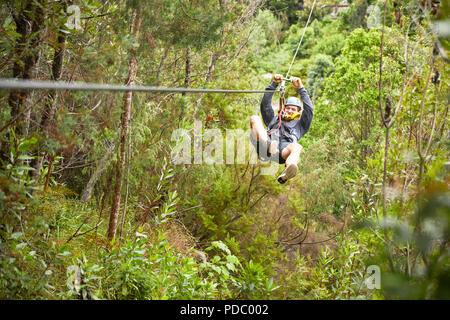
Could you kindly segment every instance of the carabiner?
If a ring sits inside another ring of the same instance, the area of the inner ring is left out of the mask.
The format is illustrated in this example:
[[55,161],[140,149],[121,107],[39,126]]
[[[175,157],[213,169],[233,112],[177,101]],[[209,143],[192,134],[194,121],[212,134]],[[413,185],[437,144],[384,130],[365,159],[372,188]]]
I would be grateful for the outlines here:
[[281,83],[281,85],[278,91],[284,96],[285,90],[285,81],[287,80],[283,79]]

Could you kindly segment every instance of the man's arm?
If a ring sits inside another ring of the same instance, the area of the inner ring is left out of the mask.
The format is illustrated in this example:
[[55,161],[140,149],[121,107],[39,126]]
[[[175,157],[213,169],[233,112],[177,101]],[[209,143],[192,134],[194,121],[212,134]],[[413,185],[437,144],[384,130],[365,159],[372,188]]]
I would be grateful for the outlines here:
[[302,87],[297,90],[303,103],[303,111],[302,116],[300,122],[301,125],[305,131],[305,133],[309,130],[312,122],[313,116],[313,104],[311,100],[309,95],[304,87]]
[[[260,107],[261,114],[265,125],[267,126],[270,124],[274,117],[274,111],[272,107],[272,104],[273,92],[267,92],[269,93],[265,93],[262,99]],[[280,82],[282,81],[283,76],[279,74],[275,74],[274,77],[273,82],[264,90],[275,90]]]
[[303,103],[303,111],[302,116],[300,122],[300,124],[303,130],[303,134],[307,132],[310,128],[312,122],[313,116],[313,104],[311,100],[309,95],[303,85],[299,77],[291,77],[291,79],[290,80],[297,89],[297,93],[298,92]]

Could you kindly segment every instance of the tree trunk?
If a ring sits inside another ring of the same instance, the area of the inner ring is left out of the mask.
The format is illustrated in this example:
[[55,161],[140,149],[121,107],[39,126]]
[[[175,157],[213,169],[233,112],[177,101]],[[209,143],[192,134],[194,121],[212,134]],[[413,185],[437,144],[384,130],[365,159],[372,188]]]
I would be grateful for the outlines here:
[[124,205],[120,230],[119,237],[119,241],[123,241],[122,240],[123,227],[125,222],[127,210],[127,204],[129,192],[129,177],[130,173],[131,149],[131,142],[132,142],[131,138],[132,130],[131,125],[131,121],[130,123],[128,141],[128,150],[126,162],[127,164],[127,168],[126,185],[126,189]]
[[[7,4],[16,26],[16,32],[21,35],[17,40],[15,46],[15,59],[13,65],[12,74],[13,78],[22,79],[33,79],[36,71],[40,54],[39,45],[41,41],[45,27],[45,4],[42,0],[38,1],[27,0],[22,2],[23,6],[14,5],[10,2]],[[17,136],[27,135],[31,116],[31,105],[30,91],[26,90],[11,90],[9,94],[8,101],[11,118],[15,126],[14,130]],[[2,142],[1,146],[0,157],[4,158],[4,155],[8,153],[8,143]],[[25,121],[20,120],[25,114]],[[30,108],[23,107],[28,105]]]
[[[385,138],[384,161],[383,175],[382,190],[382,197],[383,217],[385,224],[387,221],[387,205],[386,201],[387,193],[387,164],[389,151],[390,137],[390,127],[389,124],[386,128]],[[387,249],[387,252],[390,264],[391,270],[395,270],[394,263],[392,257],[392,248],[391,243],[389,237],[388,231],[385,225],[384,233],[385,241]]]
[[[117,165],[116,178],[116,183],[114,191],[114,196],[110,216],[109,226],[107,236],[109,241],[113,240],[116,234],[117,224],[120,206],[120,200],[123,181],[123,173],[125,168],[126,152],[126,143],[128,132],[132,98],[132,91],[129,91],[124,94],[124,104],[121,122],[120,143],[120,157]],[[135,52],[134,47],[130,50],[129,71],[128,76],[126,81],[126,85],[134,85],[137,72],[137,61],[135,57]],[[139,12],[137,12],[134,17],[133,29],[134,39],[134,43],[138,44],[139,31],[141,23],[141,17]]]
[[417,182],[418,198],[420,204],[421,198],[421,184],[423,176],[424,167],[425,163],[426,153],[423,152],[424,145],[423,144],[423,134],[422,130],[423,126],[424,110],[426,95],[434,65],[434,59],[433,57],[430,69],[428,73],[425,87],[423,93],[422,97],[420,113],[418,126],[417,141],[417,151],[419,158],[419,173]]
[[[58,32],[57,42],[54,48],[54,56],[52,66],[52,80],[56,81],[60,80],[62,75],[63,63],[65,51],[66,40],[66,36],[63,32]],[[50,90],[47,96],[45,101],[40,124],[42,131],[47,139],[49,133],[50,125],[53,120],[54,116],[56,97],[57,95],[56,90]],[[38,157],[33,160],[32,166],[35,170],[32,173],[33,178],[36,179],[39,177],[41,168],[45,155],[46,154],[42,154],[41,157]]]
[[[382,80],[383,68],[382,70],[383,62],[383,45],[385,25],[386,13],[387,1],[384,6],[384,12],[382,30],[380,48],[380,55],[379,78],[378,88],[379,90],[379,104],[380,114],[382,125],[386,128],[385,139],[383,176],[382,187],[382,197],[383,217],[385,224],[387,220],[386,186],[387,180],[387,164],[389,151],[390,135],[390,128],[395,120],[391,118],[391,121],[386,121],[389,119],[385,119],[385,115],[386,105],[384,112],[382,105]],[[384,233],[385,243],[389,260],[390,266],[392,271],[396,269],[392,258],[392,250],[390,241],[388,231],[385,226]]]
[[[191,51],[189,47],[186,50],[185,69],[185,74],[184,87],[187,88],[188,88],[190,84],[191,74],[191,59],[190,55]],[[187,94],[184,91],[182,94],[183,96]]]
[[[61,79],[63,62],[65,50],[66,37],[64,33],[59,33],[57,39],[57,43],[54,49],[54,57],[52,65],[52,80],[57,81]],[[54,116],[54,110],[56,94],[56,90],[50,90],[45,103],[43,112],[41,120],[41,125],[43,132],[47,133],[51,122]]]
[[[213,53],[213,54],[211,57],[210,65],[209,65],[207,74],[205,80],[205,84],[209,82],[211,80],[215,67],[215,65],[219,56],[218,53]],[[198,99],[197,98],[196,104],[193,111],[193,117],[195,120],[195,116],[204,94],[202,93]]]
[[169,47],[166,47],[164,50],[163,56],[161,58],[158,68],[156,76],[156,83],[159,84],[160,82],[160,78],[161,72],[163,68],[164,63],[168,55],[170,50]]
[[[10,10],[16,25],[16,30],[21,36],[17,41],[15,51],[19,53],[19,56],[14,63],[13,68],[13,77],[23,79],[33,79],[35,67],[39,56],[37,48],[41,41],[42,31],[45,27],[44,21],[45,19],[44,4],[36,5],[33,0],[28,0],[22,11],[18,12],[11,5]],[[8,102],[11,108],[11,117],[14,118],[19,115],[23,105],[27,99],[29,92],[25,90],[12,90],[9,95]],[[15,131],[21,133],[20,124]]]
[[219,54],[214,52],[211,58],[210,65],[209,64],[207,75],[205,81],[207,84],[210,80],[211,81],[215,67],[217,59],[219,58]]

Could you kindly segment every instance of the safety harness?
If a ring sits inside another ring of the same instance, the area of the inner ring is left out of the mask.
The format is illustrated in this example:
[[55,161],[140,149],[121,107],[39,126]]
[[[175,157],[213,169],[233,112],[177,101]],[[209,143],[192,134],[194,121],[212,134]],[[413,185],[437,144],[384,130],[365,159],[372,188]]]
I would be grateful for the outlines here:
[[271,135],[276,132],[281,128],[282,120],[287,121],[296,120],[300,119],[303,111],[303,107],[300,107],[300,111],[299,112],[295,112],[291,115],[287,115],[285,109],[285,82],[286,80],[290,81],[287,79],[283,79],[281,83],[281,85],[278,91],[280,95],[279,105],[278,116],[278,127],[270,130],[267,134],[270,136]]

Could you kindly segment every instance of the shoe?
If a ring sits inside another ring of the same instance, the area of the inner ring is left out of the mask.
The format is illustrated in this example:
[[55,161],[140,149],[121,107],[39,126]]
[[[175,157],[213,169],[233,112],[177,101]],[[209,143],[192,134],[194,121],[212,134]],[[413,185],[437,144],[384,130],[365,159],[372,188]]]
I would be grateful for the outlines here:
[[283,184],[288,180],[292,178],[297,174],[298,168],[296,164],[290,164],[290,165],[286,167],[282,174],[277,179],[280,184]]

